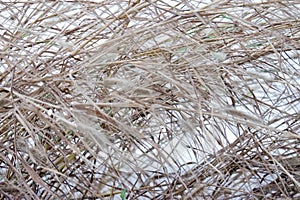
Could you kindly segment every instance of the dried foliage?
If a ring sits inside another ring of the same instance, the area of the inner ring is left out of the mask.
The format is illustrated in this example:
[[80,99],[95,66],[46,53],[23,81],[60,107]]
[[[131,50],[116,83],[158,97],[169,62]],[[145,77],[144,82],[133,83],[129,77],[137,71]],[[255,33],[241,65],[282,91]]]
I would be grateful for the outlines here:
[[218,0],[208,3],[196,1],[158,0],[75,1],[2,1],[0,5],[1,12],[0,63],[0,199],[190,199],[300,199],[300,119],[300,62],[299,58],[300,48],[300,2],[296,0],[272,0],[260,1]]

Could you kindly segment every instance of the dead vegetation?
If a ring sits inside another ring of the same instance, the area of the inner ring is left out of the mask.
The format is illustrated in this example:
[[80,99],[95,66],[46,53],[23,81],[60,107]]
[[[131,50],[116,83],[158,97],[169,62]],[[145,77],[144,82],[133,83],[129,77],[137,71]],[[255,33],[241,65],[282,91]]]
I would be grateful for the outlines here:
[[295,0],[278,1],[274,0],[256,1],[220,0],[209,3],[196,3],[199,1],[129,0],[113,1],[1,1],[0,73],[0,195],[1,199],[300,199],[300,161],[299,157],[300,111],[299,57],[300,3]]

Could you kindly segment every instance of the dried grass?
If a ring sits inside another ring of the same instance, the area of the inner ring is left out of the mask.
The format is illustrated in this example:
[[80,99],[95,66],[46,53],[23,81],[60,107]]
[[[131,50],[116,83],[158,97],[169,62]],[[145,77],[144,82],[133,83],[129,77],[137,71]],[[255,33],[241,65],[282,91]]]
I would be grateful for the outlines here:
[[299,157],[300,111],[299,103],[300,93],[299,75],[300,3],[295,0],[243,1],[221,0],[199,5],[194,1],[128,0],[111,1],[21,1],[1,2],[0,75],[0,159],[0,199],[120,199],[121,192],[126,188],[126,199],[300,199],[300,161]]

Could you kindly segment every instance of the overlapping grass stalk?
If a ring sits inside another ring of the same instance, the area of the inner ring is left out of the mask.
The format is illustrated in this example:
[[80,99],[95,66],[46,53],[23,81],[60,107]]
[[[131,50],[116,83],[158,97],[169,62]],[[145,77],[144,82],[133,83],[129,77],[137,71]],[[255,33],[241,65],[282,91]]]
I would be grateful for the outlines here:
[[299,143],[300,125],[300,64],[299,58],[300,2],[295,0],[278,1],[274,0],[256,1],[220,0],[207,3],[197,1],[131,0],[113,1],[1,1],[0,49],[0,195],[1,199],[198,199],[300,199],[300,147]]

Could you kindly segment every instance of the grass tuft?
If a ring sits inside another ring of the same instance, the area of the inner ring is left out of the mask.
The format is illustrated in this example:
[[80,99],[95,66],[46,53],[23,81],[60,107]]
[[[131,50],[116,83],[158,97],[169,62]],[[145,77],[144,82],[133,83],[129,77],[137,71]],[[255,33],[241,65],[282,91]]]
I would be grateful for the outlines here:
[[297,0],[275,1],[232,1],[220,0],[204,4],[196,1],[130,0],[109,1],[13,1],[0,3],[0,49],[0,199],[194,199],[297,199],[300,195],[300,160],[299,156],[300,110],[299,12],[300,4]]

